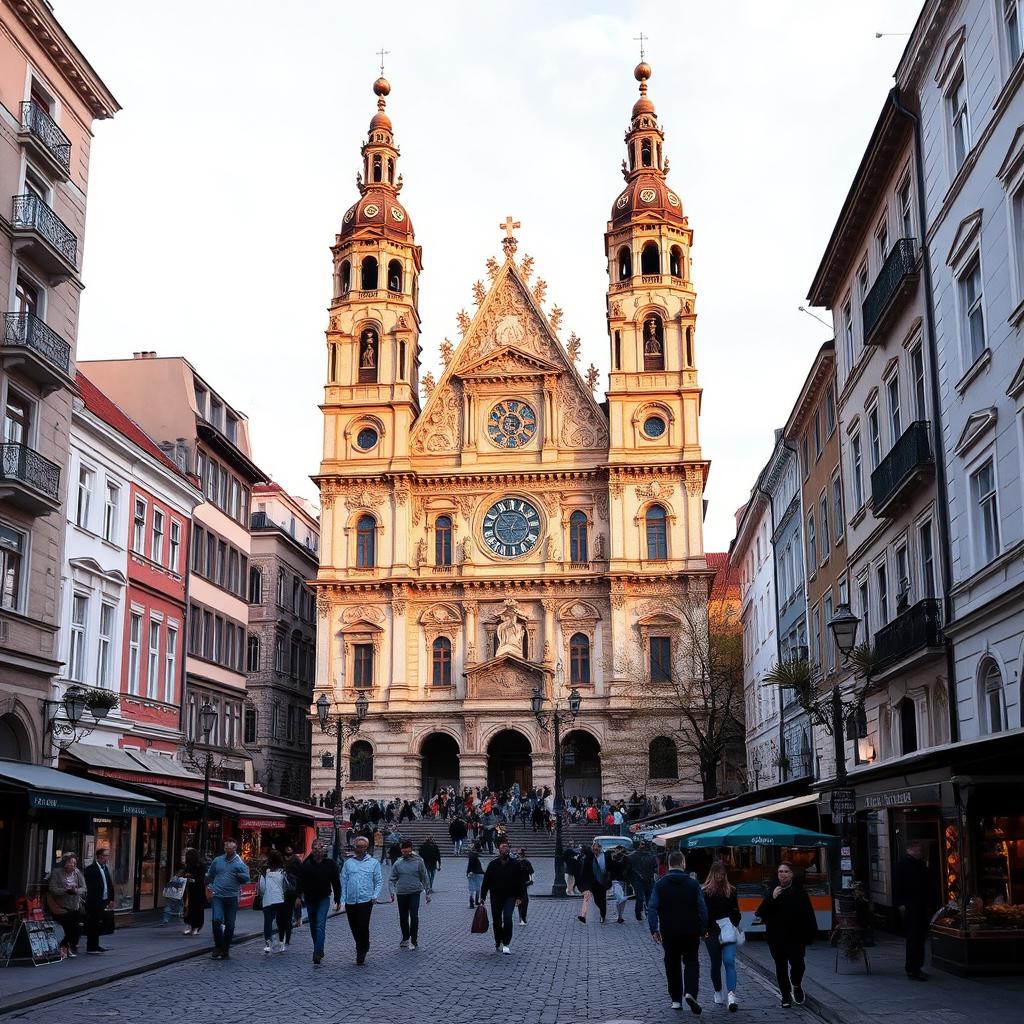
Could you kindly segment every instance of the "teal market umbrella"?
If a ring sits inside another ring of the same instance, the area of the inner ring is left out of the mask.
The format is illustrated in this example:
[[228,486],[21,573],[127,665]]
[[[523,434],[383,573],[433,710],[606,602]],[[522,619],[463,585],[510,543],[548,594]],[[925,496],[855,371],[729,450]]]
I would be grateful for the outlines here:
[[680,849],[700,849],[704,848],[766,846],[779,847],[829,847],[838,844],[839,838],[764,818],[753,818],[743,822],[680,838]]

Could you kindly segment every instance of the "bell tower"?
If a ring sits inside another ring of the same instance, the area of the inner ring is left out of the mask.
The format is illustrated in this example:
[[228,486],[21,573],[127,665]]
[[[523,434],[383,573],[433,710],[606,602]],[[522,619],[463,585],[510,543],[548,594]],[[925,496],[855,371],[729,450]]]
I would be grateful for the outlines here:
[[652,68],[643,60],[633,71],[640,91],[625,138],[627,157],[621,165],[626,187],[614,201],[605,236],[609,278],[607,316],[611,351],[608,396],[611,466],[702,460],[698,428],[700,393],[697,380],[695,337],[695,293],[690,276],[691,231],[679,197],[667,184],[669,162],[664,150],[664,132],[647,91]]
[[400,151],[394,141],[392,121],[386,112],[386,99],[392,87],[382,76],[372,84],[378,104],[361,151],[364,166],[355,178],[360,197],[345,213],[333,247],[333,290],[327,334],[327,377],[323,409],[325,422],[322,474],[331,474],[344,462],[347,473],[363,463],[371,474],[408,468],[408,435],[419,410],[419,338],[418,291],[422,260],[422,248],[416,244],[411,220],[398,198],[403,182],[397,168]]

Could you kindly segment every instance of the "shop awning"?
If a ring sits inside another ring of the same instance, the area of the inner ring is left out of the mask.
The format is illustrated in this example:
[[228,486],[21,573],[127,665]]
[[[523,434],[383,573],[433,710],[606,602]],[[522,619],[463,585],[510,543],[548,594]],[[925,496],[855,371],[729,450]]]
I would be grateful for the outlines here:
[[[239,821],[239,828],[284,828],[288,819],[300,818],[313,825],[333,823],[332,816],[311,806],[266,796],[257,792],[217,788],[210,788],[209,806]],[[203,802],[202,790],[151,784],[137,784],[136,788],[150,793],[201,807]]]
[[163,817],[165,813],[164,805],[156,800],[104,784],[90,778],[82,778],[45,766],[0,760],[0,789],[20,791],[26,795],[31,808],[46,810],[68,810],[115,817]]
[[664,845],[671,840],[681,840],[688,836],[755,818],[783,812],[817,803],[819,799],[818,794],[806,794],[801,796],[753,804],[738,810],[722,812],[687,822],[683,825],[668,828],[654,835],[653,840],[657,845]]
[[806,848],[831,847],[838,843],[837,837],[760,817],[754,817],[741,822],[711,828],[679,839],[680,847],[684,849],[703,849],[723,847],[752,847],[761,846]]
[[201,780],[202,776],[190,771],[171,757],[150,751],[94,745],[82,742],[70,745],[64,753],[94,770],[93,774],[107,774],[116,778],[122,775],[133,782],[150,775]]

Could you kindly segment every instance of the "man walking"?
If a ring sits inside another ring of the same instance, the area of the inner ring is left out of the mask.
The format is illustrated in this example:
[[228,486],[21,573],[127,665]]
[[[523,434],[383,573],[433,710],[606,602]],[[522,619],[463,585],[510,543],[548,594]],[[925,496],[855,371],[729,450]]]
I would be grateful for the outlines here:
[[510,947],[513,931],[513,912],[517,903],[525,895],[524,876],[519,862],[511,859],[508,840],[502,840],[498,847],[498,856],[489,863],[484,874],[480,899],[490,897],[496,951],[506,955],[511,955]]
[[529,902],[529,888],[534,882],[534,867],[527,857],[527,848],[520,848],[518,852],[518,861],[523,877],[523,888],[519,903],[519,922],[521,927],[526,927]]
[[613,849],[608,865],[608,869],[617,915],[617,924],[625,924],[624,912],[627,899],[626,886],[631,873],[631,868],[623,845],[618,845]]
[[702,1012],[698,999],[699,991],[699,945],[701,936],[706,932],[708,922],[706,906],[701,886],[685,873],[685,859],[682,851],[674,850],[669,854],[669,870],[654,886],[648,906],[648,921],[653,940],[663,947],[665,970],[672,1008],[680,1009],[684,1000],[695,1016]]
[[212,911],[212,926],[215,948],[211,958],[217,960],[230,960],[230,948],[235,928],[241,885],[250,882],[249,868],[237,854],[237,844],[232,840],[225,840],[224,853],[214,858],[206,874],[206,882],[213,890]]
[[429,882],[429,874],[423,860],[413,852],[413,844],[411,839],[404,839],[401,844],[401,856],[394,863],[390,878],[390,901],[394,902],[397,894],[402,941],[399,948],[417,950],[418,930],[418,917],[421,894],[426,893],[426,903],[430,903]]
[[355,841],[355,854],[345,861],[341,874],[342,899],[346,907],[346,914],[355,945],[357,965],[363,965],[370,946],[369,930],[372,909],[383,888],[383,878],[379,862],[369,854],[369,841],[361,835]]
[[927,867],[924,862],[925,850],[923,842],[919,840],[911,840],[906,847],[906,853],[896,864],[894,882],[895,901],[903,917],[906,943],[905,971],[910,980],[926,981],[929,976],[922,971],[925,958],[925,945],[932,907],[931,888]]
[[634,907],[636,920],[640,921],[649,901],[655,880],[655,876],[657,869],[657,857],[646,842],[641,842],[638,848],[628,855],[631,874],[630,881],[634,891],[635,902]]
[[601,923],[605,924],[607,911],[607,892],[610,882],[607,859],[598,841],[594,840],[589,852],[583,854],[577,871],[576,884],[583,893],[583,901],[581,911],[577,918],[580,922],[586,924],[590,902],[593,901],[599,910]]
[[455,817],[451,822],[448,829],[450,837],[452,841],[455,855],[460,855],[467,837],[467,828],[464,820],[459,817]]
[[429,834],[419,849],[419,854],[428,872],[429,882],[427,889],[427,894],[432,894],[435,876],[441,865],[441,856],[439,848],[433,838]]
[[94,862],[85,868],[83,873],[87,888],[85,902],[87,953],[97,954],[109,951],[98,943],[105,913],[114,905],[114,888],[112,878],[108,867],[109,849],[103,846],[96,849]]
[[330,898],[333,891],[335,911],[340,910],[341,886],[337,863],[325,856],[326,850],[324,842],[318,839],[312,844],[310,856],[303,862],[300,880],[303,901],[306,908],[307,918],[313,943],[313,963],[318,966],[324,958],[327,918],[330,907]]

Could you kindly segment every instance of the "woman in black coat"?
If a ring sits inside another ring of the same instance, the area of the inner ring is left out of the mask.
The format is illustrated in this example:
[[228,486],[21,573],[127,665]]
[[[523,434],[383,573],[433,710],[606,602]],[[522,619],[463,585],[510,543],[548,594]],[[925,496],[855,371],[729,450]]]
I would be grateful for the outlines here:
[[[736,960],[737,941],[722,942],[721,928],[718,922],[727,919],[737,930],[742,920],[736,889],[729,880],[726,864],[718,859],[711,866],[703,887],[708,919],[708,932],[704,939],[710,962],[710,970],[716,1004],[727,1003],[730,1011],[735,1012],[738,1006]],[[722,991],[722,970],[724,964],[725,970],[726,992]]]
[[186,926],[184,934],[193,936],[198,934],[204,923],[206,900],[205,868],[196,849],[188,848],[185,854],[185,869],[184,874],[187,879],[183,907],[183,920]]
[[802,887],[796,884],[792,864],[783,861],[778,868],[778,884],[759,906],[757,916],[764,922],[769,949],[775,963],[782,1007],[789,1008],[794,1000],[798,1004],[804,1004],[804,994],[801,984],[804,975],[806,946],[813,942],[817,931],[815,913],[809,897]]

